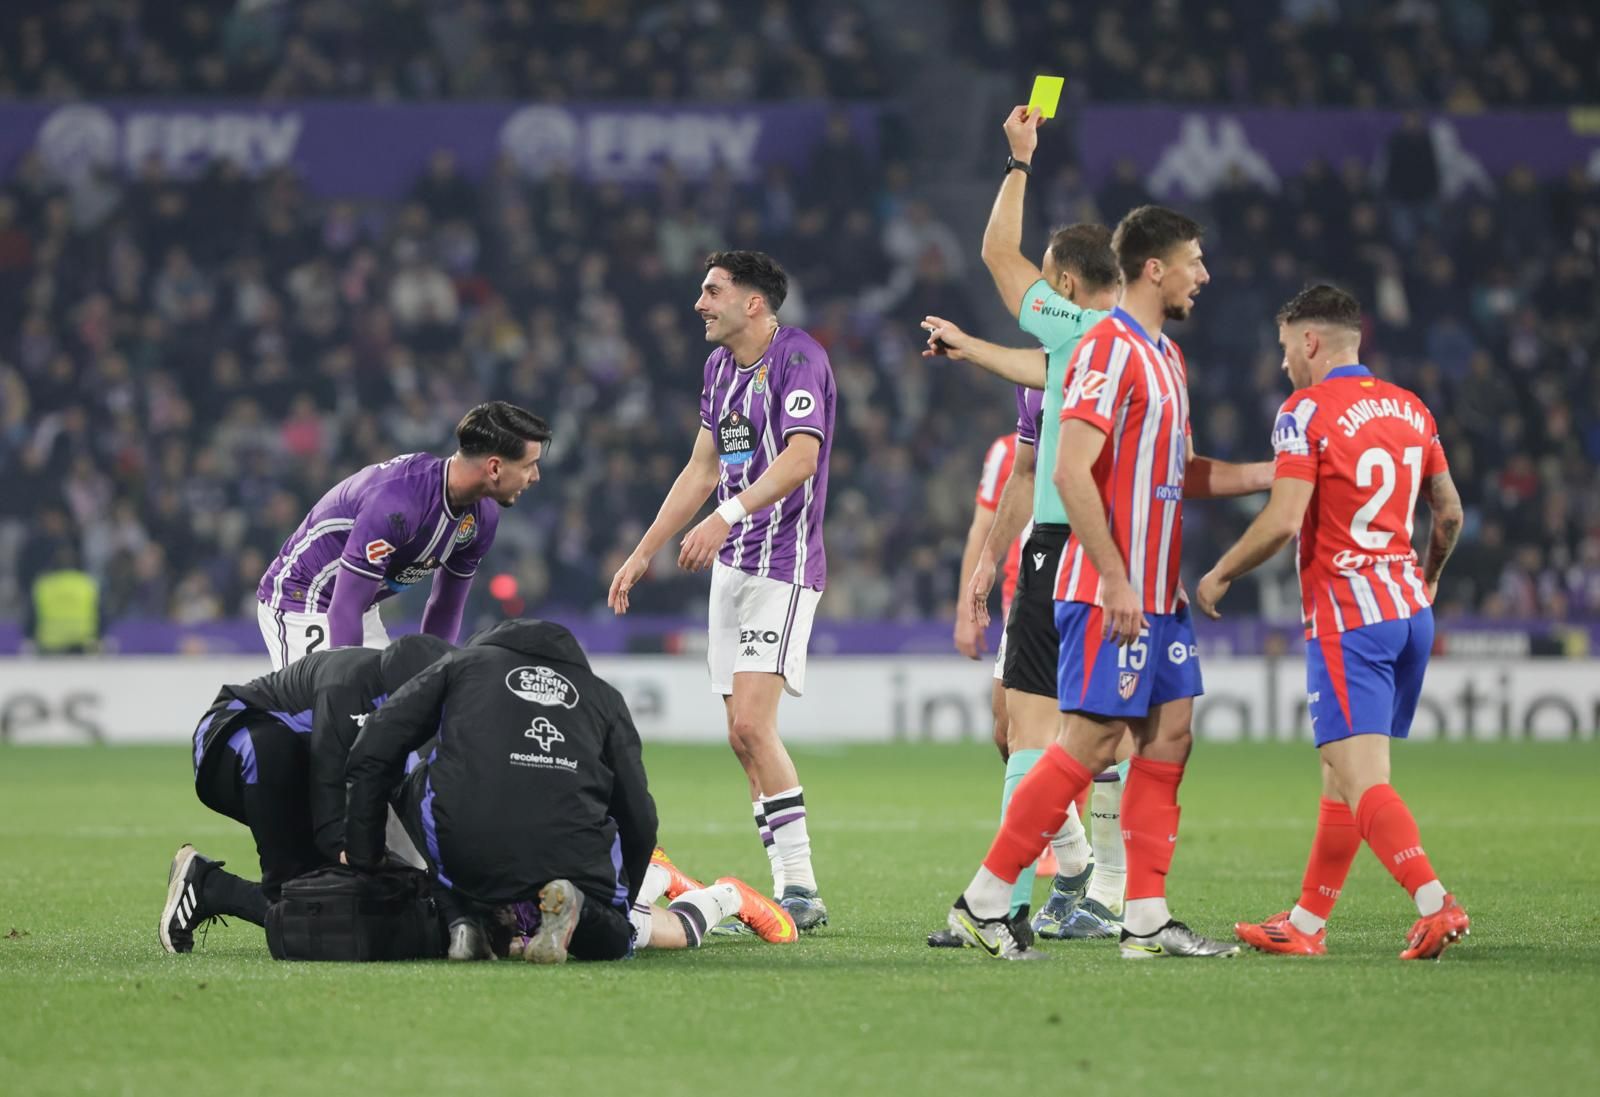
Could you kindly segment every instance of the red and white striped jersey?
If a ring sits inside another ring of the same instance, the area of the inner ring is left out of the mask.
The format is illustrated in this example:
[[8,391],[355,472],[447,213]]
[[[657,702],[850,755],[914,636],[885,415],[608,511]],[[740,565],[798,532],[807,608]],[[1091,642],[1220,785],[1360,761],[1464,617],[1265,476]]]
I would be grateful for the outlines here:
[[[1188,600],[1180,585],[1183,489],[1188,459],[1189,409],[1184,358],[1176,343],[1165,337],[1153,342],[1133,317],[1119,307],[1084,334],[1075,351],[1060,420],[1084,420],[1108,434],[1107,442],[1093,469],[1114,541],[1147,613],[1174,613]],[[1055,599],[1102,605],[1101,576],[1073,533],[1063,553],[1056,580]]]
[[1273,434],[1277,478],[1291,477],[1311,482],[1315,490],[1300,530],[1297,560],[1307,638],[1408,617],[1430,605],[1412,542],[1413,514],[1424,480],[1448,469],[1433,416],[1419,397],[1407,390],[1374,377],[1363,365],[1337,367],[1321,382],[1292,394],[1279,411]]
[[[1018,434],[1014,432],[996,439],[987,452],[975,502],[985,510],[994,511],[998,508],[1000,496],[1011,474],[1014,464]],[[1027,534],[1026,529],[1008,549],[1003,568],[1002,604],[1008,616],[1018,579],[1021,545]]]

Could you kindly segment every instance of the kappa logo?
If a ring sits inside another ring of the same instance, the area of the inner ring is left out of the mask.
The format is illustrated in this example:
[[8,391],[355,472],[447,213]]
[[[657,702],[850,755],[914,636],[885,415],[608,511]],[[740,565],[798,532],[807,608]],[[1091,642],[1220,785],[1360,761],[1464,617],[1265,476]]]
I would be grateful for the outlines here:
[[506,677],[507,688],[522,700],[549,707],[575,708],[579,700],[579,695],[573,684],[565,677],[551,668],[543,666],[523,666],[511,670]]
[[1177,139],[1165,148],[1145,183],[1152,194],[1161,195],[1183,192],[1192,198],[1205,199],[1237,169],[1245,177],[1271,193],[1280,190],[1279,178],[1266,157],[1252,145],[1241,120],[1231,114],[1210,119],[1197,113],[1188,115],[1182,121]]
[[549,752],[554,743],[566,742],[566,737],[558,728],[545,717],[539,716],[534,719],[531,726],[524,732],[524,736],[537,742],[541,751]]
[[742,652],[742,657],[754,657],[758,655],[757,649],[753,646],[746,646]]
[[792,417],[805,417],[811,415],[817,407],[817,402],[815,398],[807,389],[796,389],[789,393],[785,400],[785,413]]
[[1047,558],[1047,554],[1042,552],[1037,552],[1032,554],[1033,563],[1036,571],[1042,570]]
[[1119,674],[1118,694],[1124,700],[1130,700],[1137,688],[1139,677],[1139,672],[1125,671]]
[[381,539],[377,539],[367,543],[364,550],[367,561],[371,564],[380,564],[394,554],[395,548],[389,541]]

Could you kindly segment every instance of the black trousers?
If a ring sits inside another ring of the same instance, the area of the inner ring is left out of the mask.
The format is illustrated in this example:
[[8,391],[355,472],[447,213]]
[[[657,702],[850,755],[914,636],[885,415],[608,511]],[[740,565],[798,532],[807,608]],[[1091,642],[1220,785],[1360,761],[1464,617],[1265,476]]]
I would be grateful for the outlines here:
[[[426,767],[418,766],[398,790],[394,807],[408,833],[427,862],[435,883],[435,899],[447,925],[464,917],[483,923],[497,951],[503,954],[507,940],[514,933],[531,934],[537,930],[539,915],[537,895],[549,880],[533,883],[522,893],[528,898],[510,903],[487,903],[439,882],[439,871],[427,844],[421,817],[422,782]],[[626,911],[611,904],[610,897],[601,898],[586,893],[568,950],[570,958],[581,961],[612,961],[626,958],[632,951],[633,929]],[[492,832],[476,839],[487,844],[498,840]],[[507,919],[519,923],[515,930],[504,925]],[[453,836],[452,841],[459,842],[460,836]]]
[[[249,827],[255,842],[261,872],[260,888],[267,903],[277,899],[283,883],[327,863],[314,842],[309,797],[310,763],[308,739],[265,714],[248,720],[210,753],[197,778],[197,793],[206,806]],[[250,918],[250,911],[231,911],[242,917]]]

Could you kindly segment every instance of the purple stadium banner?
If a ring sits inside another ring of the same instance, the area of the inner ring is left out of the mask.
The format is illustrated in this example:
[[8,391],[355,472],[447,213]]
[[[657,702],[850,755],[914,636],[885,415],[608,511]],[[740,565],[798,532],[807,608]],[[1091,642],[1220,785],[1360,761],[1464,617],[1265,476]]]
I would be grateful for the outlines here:
[[853,136],[869,152],[876,149],[877,109],[812,101],[755,106],[699,104],[383,104],[318,102],[256,103],[103,101],[53,105],[16,104],[0,106],[0,177],[8,176],[22,157],[35,150],[51,173],[68,178],[98,164],[132,174],[153,158],[175,175],[189,175],[215,160],[232,159],[252,173],[289,166],[302,176],[312,192],[325,197],[395,198],[407,193],[435,149],[451,149],[465,174],[479,177],[502,155],[527,174],[539,175],[563,164],[586,180],[629,183],[653,180],[669,161],[688,179],[703,178],[721,163],[739,180],[756,179],[769,164],[804,165],[834,112],[842,112],[850,121]]
[[[525,172],[540,174],[560,162],[591,181],[646,182],[671,161],[687,179],[703,178],[720,162],[739,179],[755,179],[769,164],[803,165],[834,111],[843,111],[858,142],[870,152],[877,146],[877,108],[806,101],[765,105],[624,103],[552,104],[384,104],[319,102],[255,103],[106,101],[58,105],[0,104],[0,175],[8,175],[20,158],[35,150],[51,171],[68,177],[96,163],[132,172],[153,157],[181,176],[219,158],[232,158],[251,171],[291,166],[317,195],[392,198],[405,194],[435,149],[452,149],[465,173],[477,177],[503,155]],[[1089,106],[1070,119],[1090,182],[1103,182],[1119,160],[1131,159],[1153,193],[1165,198],[1204,198],[1236,168],[1271,189],[1318,156],[1336,164],[1353,157],[1372,166],[1403,117],[1394,111]],[[1428,125],[1439,156],[1446,194],[1485,188],[1512,166],[1525,165],[1547,179],[1579,166],[1600,174],[1600,108],[1429,116]]]
[[[1389,139],[1403,124],[1404,115],[1398,111],[1129,107],[1093,107],[1082,110],[1072,120],[1079,154],[1089,180],[1096,185],[1110,177],[1118,161],[1132,161],[1152,193],[1163,198],[1205,198],[1236,169],[1271,191],[1319,157],[1335,168],[1351,157],[1371,166],[1381,162]],[[1500,111],[1471,115],[1431,114],[1424,118],[1440,166],[1441,185],[1447,197],[1473,190],[1490,191],[1494,179],[1521,165],[1543,178],[1559,177],[1576,167],[1600,177],[1600,108],[1576,108],[1568,110]]]

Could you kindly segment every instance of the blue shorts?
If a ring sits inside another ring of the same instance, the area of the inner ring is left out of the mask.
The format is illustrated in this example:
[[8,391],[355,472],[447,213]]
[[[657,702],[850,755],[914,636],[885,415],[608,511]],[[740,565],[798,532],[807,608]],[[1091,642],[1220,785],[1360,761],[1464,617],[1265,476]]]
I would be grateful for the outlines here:
[[1405,739],[1416,712],[1434,635],[1434,621],[1431,609],[1424,609],[1408,619],[1379,622],[1307,641],[1307,678],[1308,708],[1317,747],[1360,734],[1381,734]]
[[1151,626],[1132,644],[1123,647],[1103,639],[1104,619],[1102,608],[1085,603],[1057,601],[1054,615],[1060,634],[1057,693],[1060,710],[1114,718],[1141,718],[1158,705],[1203,694],[1195,636],[1187,606],[1172,614],[1146,614]]

